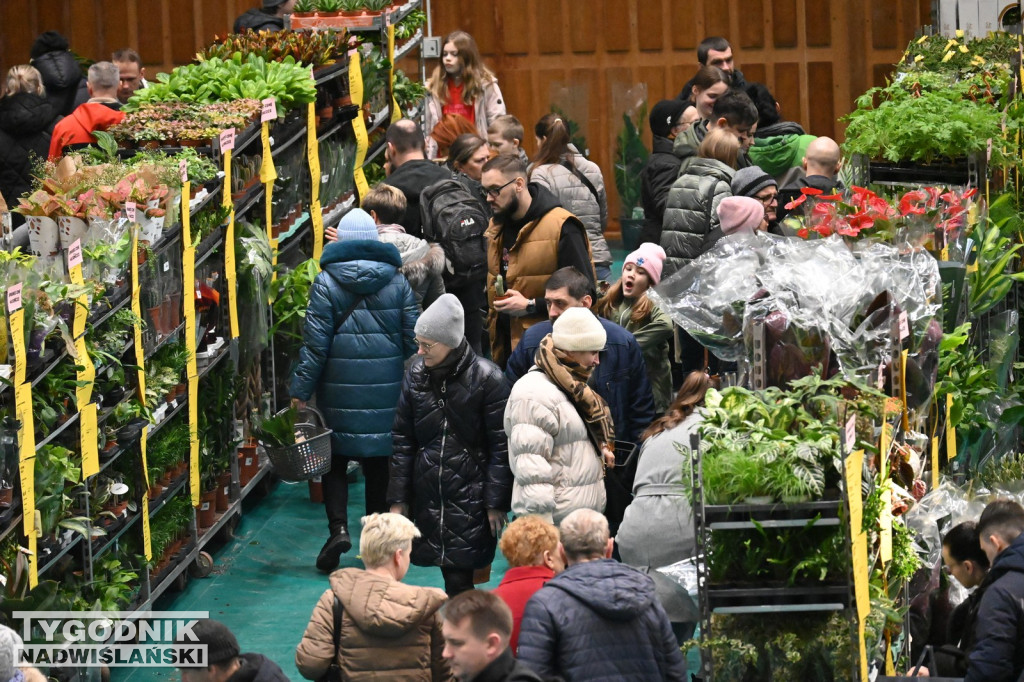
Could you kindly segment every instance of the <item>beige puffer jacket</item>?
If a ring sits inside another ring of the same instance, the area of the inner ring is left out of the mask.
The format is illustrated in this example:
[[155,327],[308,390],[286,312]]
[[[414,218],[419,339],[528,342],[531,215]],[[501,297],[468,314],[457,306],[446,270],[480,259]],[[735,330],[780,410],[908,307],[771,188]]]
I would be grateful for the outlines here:
[[557,524],[574,509],[589,508],[603,513],[606,503],[603,464],[596,449],[589,439],[584,422],[567,396],[539,369],[534,368],[516,382],[507,401],[504,421],[505,431],[509,439],[509,461],[514,477],[512,509],[516,515],[535,514]]
[[338,596],[343,608],[341,637],[337,657],[345,680],[386,680],[400,682],[447,682],[453,678],[442,654],[444,644],[438,610],[447,598],[444,592],[436,588],[417,587],[386,579],[356,568],[345,568],[330,575],[330,588],[322,595],[314,609],[309,623],[296,651],[295,664],[305,679],[317,680],[326,672],[333,658],[334,596]]
[[569,144],[570,153],[562,158],[569,161],[592,183],[597,192],[597,196],[569,169],[560,164],[544,164],[531,168],[530,180],[543,186],[554,194],[564,208],[580,219],[585,226],[595,265],[610,265],[613,259],[604,235],[607,224],[607,200],[605,186],[600,168],[580,154],[574,145]]

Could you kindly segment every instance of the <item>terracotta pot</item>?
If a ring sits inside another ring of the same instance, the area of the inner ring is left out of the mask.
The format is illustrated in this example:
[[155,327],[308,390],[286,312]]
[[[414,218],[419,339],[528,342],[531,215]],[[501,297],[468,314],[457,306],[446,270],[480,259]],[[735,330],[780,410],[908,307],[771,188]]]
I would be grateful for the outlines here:
[[314,503],[324,503],[322,484],[321,479],[318,477],[308,481],[309,492],[310,496],[310,501]]
[[240,485],[243,487],[248,484],[259,470],[259,460],[256,444],[247,444],[239,448],[239,459]]
[[217,482],[216,508],[217,512],[226,512],[230,505],[230,496],[231,472],[224,472],[218,477]]
[[165,335],[163,324],[163,317],[161,313],[161,306],[146,308],[152,323],[153,330],[157,336],[161,336]]
[[216,489],[201,493],[200,504],[198,510],[198,524],[200,528],[208,528],[213,525],[216,519],[216,505],[217,491]]
[[0,508],[9,508],[13,501],[13,487],[3,486],[5,487],[0,487]]
[[148,493],[149,499],[153,500],[158,499],[163,492],[164,488],[165,487],[155,482],[150,485]]

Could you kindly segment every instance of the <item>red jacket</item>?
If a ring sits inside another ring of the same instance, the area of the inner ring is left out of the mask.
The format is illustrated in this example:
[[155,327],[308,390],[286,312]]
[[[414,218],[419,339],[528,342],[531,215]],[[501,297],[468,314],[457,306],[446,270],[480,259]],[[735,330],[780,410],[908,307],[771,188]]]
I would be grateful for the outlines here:
[[62,156],[64,148],[69,145],[78,144],[90,144],[96,142],[92,132],[97,130],[104,131],[123,120],[125,116],[124,112],[112,109],[103,103],[87,102],[80,105],[70,114],[57,123],[52,134],[49,151],[49,159],[54,160]]
[[513,629],[510,641],[510,646],[513,652],[517,652],[520,627],[525,607],[531,596],[554,576],[554,572],[546,566],[541,565],[510,568],[505,574],[499,586],[494,589],[493,593],[499,596],[509,607],[513,615]]

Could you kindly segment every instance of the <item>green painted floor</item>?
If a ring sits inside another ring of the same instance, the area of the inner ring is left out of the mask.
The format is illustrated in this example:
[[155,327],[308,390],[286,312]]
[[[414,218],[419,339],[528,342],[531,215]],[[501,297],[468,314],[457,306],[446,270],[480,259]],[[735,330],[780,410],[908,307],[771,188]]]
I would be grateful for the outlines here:
[[[307,484],[291,484],[278,482],[268,496],[246,509],[236,530],[235,538],[214,554],[215,568],[208,578],[191,580],[184,592],[159,600],[157,610],[208,610],[211,618],[222,621],[236,634],[243,652],[262,653],[279,664],[291,680],[302,680],[294,664],[294,653],[316,602],[328,585],[327,575],[318,572],[313,563],[326,537],[326,519],[322,504],[310,503]],[[174,669],[143,668],[134,670],[116,669],[111,677],[114,682],[141,682],[151,680],[178,679]],[[412,566],[404,581],[410,584],[443,588],[443,581],[439,569]],[[362,478],[350,487],[350,518],[354,521],[361,517],[364,509]],[[341,567],[362,567],[357,555],[359,523],[352,522],[353,549],[342,557]],[[486,589],[496,588],[508,564],[499,552],[492,568],[492,581],[479,587]]]

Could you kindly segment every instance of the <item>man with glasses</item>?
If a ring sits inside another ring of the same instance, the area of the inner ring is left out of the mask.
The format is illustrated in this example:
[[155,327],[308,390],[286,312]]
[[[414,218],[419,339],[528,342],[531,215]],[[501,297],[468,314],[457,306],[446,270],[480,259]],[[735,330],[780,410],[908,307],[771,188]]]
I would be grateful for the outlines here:
[[[526,164],[516,155],[499,155],[484,165],[481,182],[482,190],[493,214],[486,236],[488,240],[488,321],[492,358],[503,368],[525,331],[532,325],[547,318],[544,291],[545,282],[559,268],[572,266],[587,276],[593,291],[596,279],[589,242],[580,220],[560,206],[555,196],[535,183],[528,182]],[[502,277],[500,291],[495,288],[498,277]]]
[[752,166],[738,170],[731,182],[731,190],[734,196],[741,196],[756,199],[763,205],[769,232],[776,233],[777,227],[778,192],[776,180],[759,167]]

